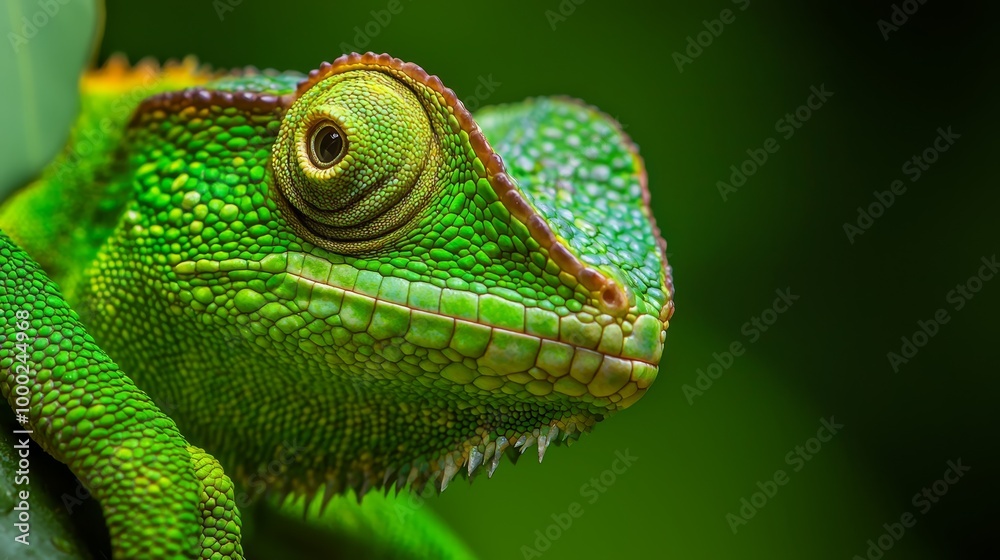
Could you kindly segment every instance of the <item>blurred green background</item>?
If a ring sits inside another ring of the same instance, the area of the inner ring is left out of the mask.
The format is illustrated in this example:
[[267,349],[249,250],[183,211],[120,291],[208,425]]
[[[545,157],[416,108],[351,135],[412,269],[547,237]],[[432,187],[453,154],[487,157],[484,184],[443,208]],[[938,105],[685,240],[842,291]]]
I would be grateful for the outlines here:
[[[653,2],[590,0],[454,4],[427,0],[400,0],[401,11],[382,24],[372,12],[386,9],[386,2],[216,0],[145,3],[110,0],[98,61],[115,52],[163,59],[193,54],[216,67],[252,65],[306,71],[339,55],[344,44],[418,62],[469,101],[483,79],[496,85],[477,100],[482,106],[552,93],[580,97],[618,118],[646,157],[655,214],[669,244],[678,304],[658,382],[639,404],[600,426],[571,449],[551,449],[543,463],[502,464],[493,480],[454,485],[429,503],[481,558],[784,558],[860,558],[907,511],[917,522],[898,537],[883,536],[884,558],[996,558],[998,528],[996,327],[1000,280],[989,281],[959,310],[948,292],[972,277],[999,250],[997,171],[996,5],[898,1],[897,28],[885,37],[877,22],[893,18],[893,2]],[[100,18],[83,0],[71,0],[56,17],[13,59],[5,52],[2,71],[3,131],[30,121],[51,132],[68,126],[67,96],[72,94],[72,68],[88,57],[87,37],[72,31],[75,18]],[[3,188],[23,182],[60,143],[3,134]],[[887,357],[942,307],[951,317],[908,362],[894,369]],[[899,178],[907,188],[852,244],[844,228]],[[772,137],[779,147],[737,190],[720,195],[719,185]],[[916,179],[906,161],[933,145],[940,126],[961,136]],[[736,341],[746,350],[699,395],[684,390]],[[971,468],[926,510],[913,496],[934,484],[956,460]],[[831,415],[843,428],[805,461],[793,458]],[[740,500],[749,500],[781,468],[788,478],[751,517]],[[576,502],[582,514],[547,544],[538,537]],[[784,313],[769,313],[779,288],[799,297]],[[8,2],[5,31],[20,19],[14,5],[36,11],[33,2]],[[637,458],[622,473],[607,475],[619,452]],[[813,86],[833,94],[806,111]],[[30,76],[50,76],[60,87],[31,87]],[[756,317],[773,322],[766,331],[745,325]],[[799,109],[799,129],[778,121]]]

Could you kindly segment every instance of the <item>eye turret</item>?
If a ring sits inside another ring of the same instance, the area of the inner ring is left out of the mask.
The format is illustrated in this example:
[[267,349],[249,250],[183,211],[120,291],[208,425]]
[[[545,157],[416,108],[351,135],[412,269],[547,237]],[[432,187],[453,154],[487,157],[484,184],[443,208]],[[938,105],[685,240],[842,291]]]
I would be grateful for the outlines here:
[[283,120],[278,140],[273,149],[273,166],[280,202],[287,212],[287,218],[302,236],[319,245],[342,254],[360,254],[382,248],[407,232],[405,226],[418,218],[442,184],[437,178],[440,150],[427,113],[414,91],[394,77],[378,71],[356,70],[337,74],[310,87],[290,107]]

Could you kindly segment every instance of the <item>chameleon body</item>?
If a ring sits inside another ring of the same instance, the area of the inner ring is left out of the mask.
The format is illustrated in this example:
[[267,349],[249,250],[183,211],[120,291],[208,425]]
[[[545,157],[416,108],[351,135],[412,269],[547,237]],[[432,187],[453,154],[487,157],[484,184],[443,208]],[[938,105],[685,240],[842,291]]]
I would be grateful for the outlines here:
[[[0,280],[3,392],[12,409],[24,409],[34,438],[81,479],[101,502],[117,557],[241,557],[239,492],[267,488],[268,495],[322,497],[381,488],[445,488],[456,475],[493,474],[502,456],[536,448],[540,461],[550,444],[572,441],[597,422],[639,400],[655,378],[674,304],[664,244],[649,209],[645,170],[634,145],[611,118],[573,99],[541,98],[469,113],[450,89],[415,65],[372,53],[346,55],[305,75],[248,70],[213,76],[192,65],[126,68],[116,61],[82,79],[82,112],[66,150],[34,183],[17,192],[0,210]],[[27,378],[16,378],[26,350]]]

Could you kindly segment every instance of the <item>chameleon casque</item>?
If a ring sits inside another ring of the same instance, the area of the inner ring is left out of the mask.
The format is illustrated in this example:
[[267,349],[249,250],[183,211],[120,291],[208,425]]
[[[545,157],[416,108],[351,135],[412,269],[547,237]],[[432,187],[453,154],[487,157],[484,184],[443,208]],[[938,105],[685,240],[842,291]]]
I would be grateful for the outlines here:
[[[65,150],[34,182],[14,193],[0,208],[0,385],[9,407],[25,412],[32,438],[79,477],[101,504],[116,558],[241,558],[239,496],[242,485],[264,485],[268,496],[317,499],[381,488],[444,489],[456,475],[493,474],[501,458],[535,448],[540,461],[550,444],[572,441],[597,422],[637,401],[655,379],[673,306],[673,288],[663,242],[650,211],[645,169],[635,146],[613,119],[574,99],[542,98],[482,109],[473,117],[449,88],[414,64],[372,53],[345,55],[305,75],[248,69],[223,74],[202,69],[192,62],[131,67],[117,58],[81,79],[81,111]],[[290,454],[277,471],[260,468]]]

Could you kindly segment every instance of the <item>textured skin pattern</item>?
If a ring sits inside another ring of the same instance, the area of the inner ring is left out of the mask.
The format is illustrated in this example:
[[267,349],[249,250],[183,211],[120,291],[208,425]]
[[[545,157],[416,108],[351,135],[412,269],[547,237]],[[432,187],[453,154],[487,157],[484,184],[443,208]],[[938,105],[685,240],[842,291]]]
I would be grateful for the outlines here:
[[522,104],[488,107],[476,113],[476,119],[498,152],[503,155],[511,174],[517,178],[524,193],[557,233],[579,252],[581,259],[589,264],[622,273],[620,280],[639,295],[635,302],[640,313],[659,313],[667,302],[668,295],[662,287],[670,281],[659,245],[659,232],[654,228],[634,226],[654,221],[648,205],[638,203],[646,195],[645,172],[636,148],[615,123],[595,109],[572,99],[540,98]]
[[208,558],[241,558],[238,518],[231,483],[212,456],[188,446],[175,424],[158,410],[151,400],[132,383],[94,342],[51,281],[24,252],[14,246],[7,236],[0,232],[0,332],[4,337],[0,350],[0,389],[16,411],[26,414],[25,428],[36,432],[32,435],[50,454],[67,464],[101,503],[118,558],[183,558],[200,545]]
[[[44,176],[0,211],[0,225],[31,254],[58,261],[53,243],[75,238],[80,244],[56,277],[100,345],[158,404],[170,403],[170,415],[190,441],[216,455],[237,482],[263,481],[270,492],[332,496],[352,487],[360,496],[372,488],[434,485],[443,490],[454,476],[494,470],[505,453],[513,457],[536,444],[540,461],[550,443],[571,441],[602,419],[636,402],[655,379],[673,303],[668,265],[646,201],[644,168],[634,146],[609,117],[569,99],[542,99],[483,111],[480,121],[504,161],[451,91],[415,65],[372,54],[346,56],[297,84],[299,75],[245,71],[180,91],[160,94],[145,100],[108,150],[79,182]],[[48,204],[64,215],[73,214],[73,192],[89,193],[83,207],[100,207],[72,232],[36,230],[17,216],[32,216]],[[330,168],[316,167],[309,135],[324,123],[334,123],[346,138],[346,154]],[[193,450],[204,494],[189,510],[208,512],[212,500],[229,495],[225,477]],[[234,513],[213,511],[203,524],[220,543],[232,542],[239,523]]]

